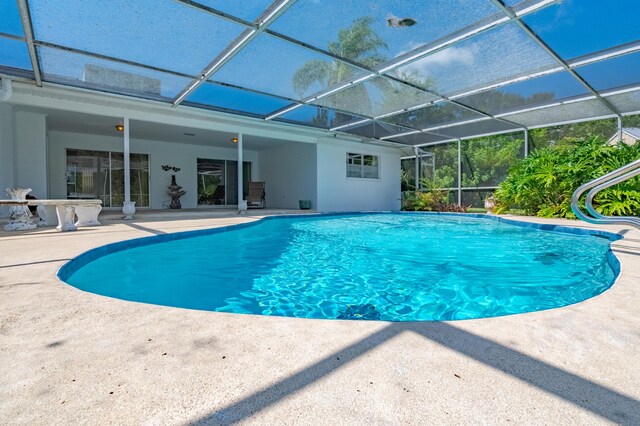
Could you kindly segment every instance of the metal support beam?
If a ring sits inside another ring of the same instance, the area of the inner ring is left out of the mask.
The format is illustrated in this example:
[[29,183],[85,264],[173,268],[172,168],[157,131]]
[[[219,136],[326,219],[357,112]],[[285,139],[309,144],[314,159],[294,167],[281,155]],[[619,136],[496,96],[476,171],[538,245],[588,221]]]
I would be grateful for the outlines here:
[[420,173],[419,168],[419,149],[418,147],[414,147],[415,161],[415,171],[414,175],[415,179],[415,191],[419,191],[420,187],[419,178]]
[[244,202],[243,173],[243,134],[238,132],[237,151],[237,165],[238,163],[237,172],[237,176],[238,184],[237,182],[238,208],[238,213],[245,212],[246,210],[246,203]]
[[622,136],[623,138],[622,131],[622,120],[621,116],[618,116],[617,119],[617,124],[618,142],[621,143],[622,143]]
[[[460,31],[443,40],[428,44],[419,49],[413,51],[394,59],[383,66],[353,81],[346,82],[334,87],[326,89],[302,100],[300,105],[295,105],[292,109],[308,104],[318,99],[343,90],[355,84],[369,80],[374,77],[379,76],[396,69],[453,46],[478,34],[506,23],[512,19],[517,20],[524,16],[558,1],[559,0],[544,0],[533,4],[519,15],[512,18],[494,16],[487,18]],[[385,76],[386,77],[432,95],[488,117],[493,118],[491,115],[451,100],[444,96],[428,91],[423,88],[411,85],[404,81]],[[264,119],[267,121],[277,117],[291,110],[291,109],[281,109],[270,114]],[[337,60],[342,60],[327,52],[325,53]],[[406,111],[398,111],[398,114]]]
[[172,106],[177,106],[192,93],[203,83],[244,48],[290,7],[297,0],[279,0],[259,18],[258,23],[256,28],[246,29],[217,57],[203,70],[199,78],[191,82],[175,99]]
[[640,41],[635,41],[621,45],[594,53],[585,55],[571,60],[567,62],[570,67],[573,68],[595,63],[640,51]]
[[123,148],[124,164],[124,200],[123,207],[124,219],[133,219],[133,215],[135,212],[135,202],[131,202],[130,181],[130,122],[129,117],[125,116],[123,119],[123,126],[124,124],[123,134],[124,144]]
[[298,108],[303,106],[305,104],[298,103],[296,103],[289,106],[280,109],[270,114],[265,117],[265,121],[268,121],[281,115],[283,115]]
[[524,131],[524,157],[527,158],[529,153],[529,133],[528,129],[525,128]]
[[34,73],[35,82],[38,87],[42,87],[41,72],[37,52],[34,42],[34,36],[30,12],[27,0],[17,0],[17,2],[24,31],[31,63]]
[[458,175],[457,186],[458,195],[457,199],[458,201],[458,205],[461,205],[462,197],[462,167],[461,146],[461,140],[458,140],[457,148],[458,150],[458,164],[457,171]]
[[354,122],[348,123],[332,128],[328,130],[332,132],[334,131],[346,129],[352,127],[366,123],[371,121],[373,120],[369,118],[361,120],[358,120]]
[[501,10],[504,14],[515,22],[525,33],[532,40],[557,62],[562,68],[568,72],[593,95],[605,105],[610,110],[617,115],[620,116],[620,112],[607,100],[602,97],[589,83],[585,80],[563,59],[549,46],[525,23],[519,19],[513,19],[517,16],[509,7],[505,6],[502,0],[491,0],[492,3]]

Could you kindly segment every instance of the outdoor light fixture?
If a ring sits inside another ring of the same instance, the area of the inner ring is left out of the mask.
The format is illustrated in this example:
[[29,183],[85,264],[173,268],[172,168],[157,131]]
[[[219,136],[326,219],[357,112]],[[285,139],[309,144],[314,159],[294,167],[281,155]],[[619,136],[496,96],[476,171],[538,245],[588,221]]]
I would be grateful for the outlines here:
[[122,124],[117,124],[115,127],[118,132],[123,132],[124,128],[124,125]]
[[233,137],[232,139],[231,137],[231,141],[235,144],[236,143],[238,143],[238,139],[237,137]]

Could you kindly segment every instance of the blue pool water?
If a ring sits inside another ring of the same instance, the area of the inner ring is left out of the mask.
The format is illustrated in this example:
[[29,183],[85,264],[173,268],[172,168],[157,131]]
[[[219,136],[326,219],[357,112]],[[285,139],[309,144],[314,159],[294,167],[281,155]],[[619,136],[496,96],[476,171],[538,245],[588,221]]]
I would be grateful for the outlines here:
[[610,241],[619,238],[611,234],[590,235],[581,230],[565,228],[566,232],[555,232],[515,225],[481,215],[389,214],[326,215],[297,217],[278,217],[252,224],[190,233],[171,234],[118,243],[92,250],[67,263],[59,272],[60,279],[80,289],[103,295],[132,301],[212,311],[315,318],[375,319],[395,321],[447,320],[491,317],[554,308],[578,302],[600,294],[612,285],[619,265],[609,249]]

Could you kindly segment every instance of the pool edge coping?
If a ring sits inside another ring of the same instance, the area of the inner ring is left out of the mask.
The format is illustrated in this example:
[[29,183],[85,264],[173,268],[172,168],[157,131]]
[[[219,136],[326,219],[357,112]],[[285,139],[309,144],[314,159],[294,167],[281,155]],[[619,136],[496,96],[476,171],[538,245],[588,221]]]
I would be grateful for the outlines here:
[[567,233],[577,235],[593,235],[607,238],[610,242],[606,255],[607,261],[613,272],[614,276],[606,291],[614,285],[621,275],[622,271],[622,264],[611,248],[611,244],[624,238],[624,236],[613,232],[595,229],[523,221],[491,214],[471,213],[441,212],[382,211],[357,211],[355,212],[335,212],[300,214],[289,214],[264,216],[250,222],[227,225],[211,228],[175,232],[123,240],[96,247],[81,253],[62,264],[56,272],[55,277],[64,284],[70,285],[66,280],[81,268],[97,258],[116,252],[158,243],[178,240],[195,237],[217,234],[248,227],[255,226],[265,221],[285,218],[347,216],[378,214],[423,215],[469,217],[502,222],[511,225],[551,232]]

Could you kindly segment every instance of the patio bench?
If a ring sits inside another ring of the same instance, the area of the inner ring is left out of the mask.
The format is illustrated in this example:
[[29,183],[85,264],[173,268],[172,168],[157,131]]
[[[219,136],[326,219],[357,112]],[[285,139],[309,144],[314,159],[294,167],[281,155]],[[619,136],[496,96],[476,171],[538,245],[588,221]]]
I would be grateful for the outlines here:
[[[56,229],[61,232],[72,231],[76,230],[78,226],[99,226],[100,223],[97,218],[102,208],[101,205],[102,201],[98,199],[80,199],[76,200],[66,199],[36,199],[34,200],[0,200],[0,205],[6,205],[11,206],[9,217],[9,221],[4,227],[5,231],[34,229],[37,225],[44,226],[50,226],[57,225]],[[38,206],[38,214],[41,219],[39,224],[33,223],[32,216],[28,209],[28,206]],[[74,217],[78,218],[74,224]]]

